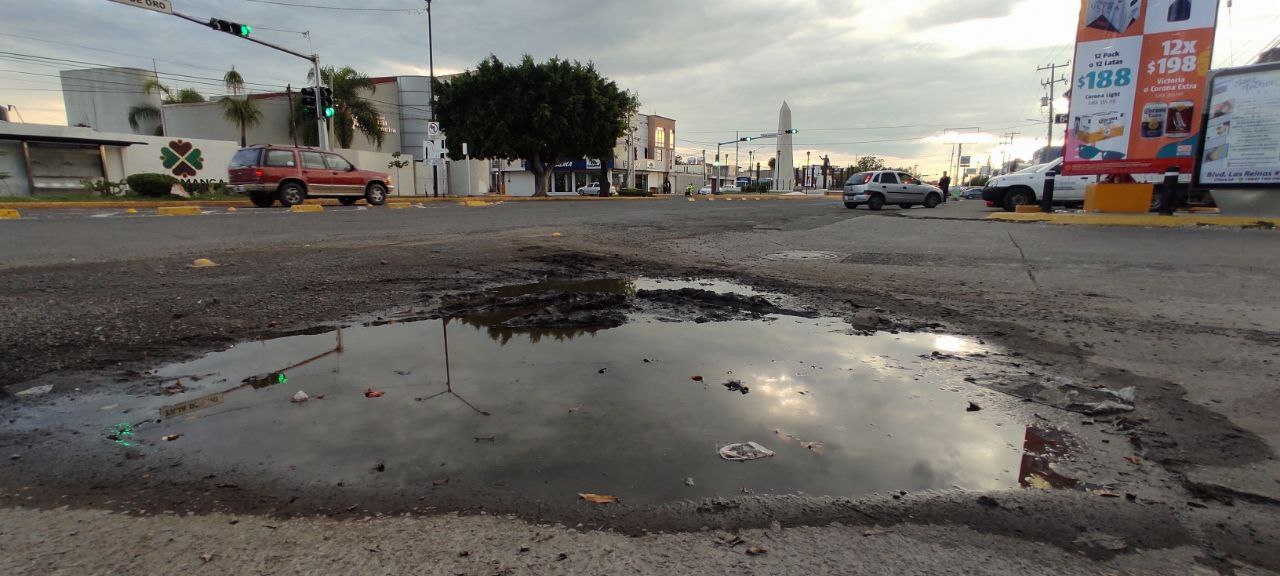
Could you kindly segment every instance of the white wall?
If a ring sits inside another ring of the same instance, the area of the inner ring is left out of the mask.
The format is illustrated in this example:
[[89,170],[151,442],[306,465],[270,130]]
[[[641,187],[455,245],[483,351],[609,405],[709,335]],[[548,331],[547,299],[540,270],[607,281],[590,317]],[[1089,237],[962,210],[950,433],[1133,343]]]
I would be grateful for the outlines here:
[[[122,179],[127,175],[141,173],[158,173],[167,174],[177,177],[172,168],[165,168],[162,157],[162,150],[174,143],[191,143],[200,153],[202,167],[197,168],[197,174],[183,179],[197,180],[228,181],[228,166],[232,157],[239,149],[239,143],[222,140],[191,140],[176,138],[137,135],[125,137],[121,135],[123,139],[146,142],[148,144],[131,146],[123,151],[122,174],[107,174],[114,180]],[[115,135],[101,134],[98,136],[109,137]]]
[[[134,132],[128,123],[128,113],[132,107],[140,105],[160,106],[160,96],[156,94],[146,94],[142,88],[147,81],[156,79],[154,72],[135,68],[99,68],[82,70],[65,70],[60,72],[60,77],[68,126],[83,124],[100,131],[130,134]],[[148,123],[140,126],[139,133],[154,134],[157,123]]]
[[482,196],[488,193],[490,182],[490,162],[483,160],[473,159],[469,161],[450,161],[450,170],[449,189],[451,193],[460,196]]
[[0,197],[9,196],[30,196],[28,179],[22,153],[21,143],[16,141],[0,141],[0,172],[5,172],[9,174],[8,178],[0,181]]

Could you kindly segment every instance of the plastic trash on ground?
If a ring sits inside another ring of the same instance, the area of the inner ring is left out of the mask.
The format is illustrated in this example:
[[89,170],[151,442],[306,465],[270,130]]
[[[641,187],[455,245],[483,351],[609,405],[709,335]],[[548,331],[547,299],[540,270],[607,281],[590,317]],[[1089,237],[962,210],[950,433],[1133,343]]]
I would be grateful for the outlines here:
[[741,443],[732,444],[719,448],[719,454],[723,459],[731,461],[748,461],[775,456],[774,452],[755,442]]
[[309,401],[309,396],[303,391],[299,391],[293,395],[290,402],[297,403],[301,403]]
[[34,387],[15,393],[15,396],[20,397],[32,397],[46,394],[52,391],[53,385],[43,385]]

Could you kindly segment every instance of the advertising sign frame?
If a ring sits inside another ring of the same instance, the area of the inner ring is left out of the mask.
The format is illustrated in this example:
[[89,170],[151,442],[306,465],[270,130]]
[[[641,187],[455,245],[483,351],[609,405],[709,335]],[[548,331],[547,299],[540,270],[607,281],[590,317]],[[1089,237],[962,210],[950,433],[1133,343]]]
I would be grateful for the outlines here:
[[[1192,177],[1193,187],[1223,190],[1232,189],[1280,189],[1280,155],[1273,160],[1274,176],[1267,181],[1251,182],[1222,182],[1216,179],[1206,182],[1204,178],[1206,151],[1221,147],[1226,155],[1230,152],[1228,142],[1208,146],[1211,139],[1210,125],[1215,124],[1214,130],[1225,126],[1224,139],[1228,134],[1240,131],[1233,125],[1232,117],[1236,107],[1234,99],[1228,99],[1215,103],[1215,92],[1221,92],[1226,96],[1227,87],[1223,85],[1222,90],[1218,90],[1218,80],[1241,76],[1255,76],[1261,74],[1277,75],[1277,85],[1280,86],[1280,62],[1221,69],[1213,71],[1208,78],[1204,98],[1206,112],[1201,123],[1201,138],[1196,148],[1195,155],[1196,164]],[[1275,139],[1280,140],[1280,135],[1273,130],[1264,130],[1264,134],[1271,134]],[[1280,119],[1280,109],[1276,109],[1276,115]],[[1277,93],[1276,100],[1280,102],[1280,93]]]
[[1204,111],[1204,86],[1208,82],[1221,0],[1081,0],[1071,84],[1069,118],[1064,141],[1063,175],[1162,173],[1170,169],[1192,173]]

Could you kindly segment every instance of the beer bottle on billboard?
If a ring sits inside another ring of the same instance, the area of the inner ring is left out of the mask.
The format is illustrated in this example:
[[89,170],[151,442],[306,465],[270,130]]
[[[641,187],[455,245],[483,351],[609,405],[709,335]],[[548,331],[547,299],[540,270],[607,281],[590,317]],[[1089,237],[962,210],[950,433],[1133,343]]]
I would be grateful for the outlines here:
[[1190,20],[1192,8],[1191,0],[1174,0],[1169,7],[1167,20],[1170,22],[1180,22]]

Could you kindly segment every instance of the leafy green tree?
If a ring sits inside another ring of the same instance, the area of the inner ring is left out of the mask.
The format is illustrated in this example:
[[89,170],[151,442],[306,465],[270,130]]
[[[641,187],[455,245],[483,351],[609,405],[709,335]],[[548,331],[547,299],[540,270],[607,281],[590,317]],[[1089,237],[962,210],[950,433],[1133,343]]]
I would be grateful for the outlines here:
[[861,156],[857,161],[853,167],[854,172],[865,172],[881,170],[886,170],[886,165],[882,158],[874,156]]
[[[379,148],[384,142],[385,134],[380,115],[372,101],[365,97],[366,93],[371,95],[377,87],[371,78],[349,67],[338,68],[326,67],[321,70],[321,80],[324,85],[332,87],[335,112],[332,121],[334,135],[340,148],[350,148],[357,129]],[[305,130],[309,119],[314,127],[314,118],[306,118],[306,114],[302,112],[301,98],[298,98],[294,108],[294,117],[291,127],[291,134],[295,125],[303,128],[304,140],[316,141],[308,138],[315,134],[315,129]],[[314,70],[308,73],[308,79],[315,82]]]
[[247,129],[255,126],[260,123],[263,114],[252,99],[246,96],[238,97],[224,96],[219,101],[223,110],[224,118],[238,127],[240,132],[240,142],[242,147],[247,146]]
[[[607,164],[619,137],[625,133],[630,115],[639,107],[636,98],[599,74],[593,65],[553,58],[539,64],[526,54],[518,64],[509,65],[492,56],[480,62],[476,69],[437,83],[435,90],[438,95],[436,113],[448,138],[450,156],[460,158],[461,143],[468,143],[472,156],[509,160],[524,160],[535,176],[535,196],[547,196],[556,163],[588,157],[597,157]],[[602,178],[602,193],[608,193],[604,185],[609,178]]]
[[[196,90],[189,88],[174,90],[162,84],[157,80],[152,79],[144,82],[143,89],[146,94],[159,93],[162,97],[162,105],[173,104],[202,103],[206,101],[205,97]],[[130,126],[136,133],[142,124],[154,122],[162,124],[162,113],[160,108],[149,104],[141,104],[130,108],[128,115],[128,121]],[[164,135],[163,124],[155,129],[155,135],[160,136]]]

